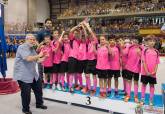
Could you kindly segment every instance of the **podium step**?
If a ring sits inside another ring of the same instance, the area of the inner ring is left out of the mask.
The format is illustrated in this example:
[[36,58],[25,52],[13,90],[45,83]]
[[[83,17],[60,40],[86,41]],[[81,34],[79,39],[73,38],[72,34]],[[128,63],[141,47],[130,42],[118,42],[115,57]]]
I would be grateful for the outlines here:
[[[79,106],[87,108],[94,109],[107,112],[110,112],[114,114],[136,114],[135,111],[136,107],[137,109],[137,104],[133,102],[124,102],[121,95],[120,98],[108,98],[104,99],[100,98],[96,95],[91,97],[92,96],[82,94],[78,92],[74,93],[74,94],[67,92],[60,91],[56,90],[54,91],[50,89],[44,89],[43,91],[44,95],[43,93],[45,99],[57,102],[64,103],[70,105]],[[163,107],[159,107],[155,106],[156,107],[150,107],[146,105],[143,108],[142,106],[143,112],[143,114],[162,114],[163,112]]]

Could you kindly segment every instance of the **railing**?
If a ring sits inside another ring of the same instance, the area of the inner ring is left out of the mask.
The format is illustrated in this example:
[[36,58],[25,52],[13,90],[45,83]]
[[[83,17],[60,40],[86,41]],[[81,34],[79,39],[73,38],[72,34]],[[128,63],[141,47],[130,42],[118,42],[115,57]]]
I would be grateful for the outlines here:
[[127,13],[129,12],[125,13],[127,12],[116,13],[118,12],[114,13],[101,15],[97,15],[83,16],[77,16],[63,17],[59,17],[61,16],[57,17],[58,20],[62,20],[77,19],[82,19],[86,17],[93,18],[98,18],[109,17],[113,17],[111,18],[116,17],[122,17],[137,16],[144,16],[151,15],[149,16],[154,15],[152,16],[157,15],[164,15],[165,14],[165,10],[162,10],[158,11],[154,11],[146,12],[148,11],[138,12],[133,12]]

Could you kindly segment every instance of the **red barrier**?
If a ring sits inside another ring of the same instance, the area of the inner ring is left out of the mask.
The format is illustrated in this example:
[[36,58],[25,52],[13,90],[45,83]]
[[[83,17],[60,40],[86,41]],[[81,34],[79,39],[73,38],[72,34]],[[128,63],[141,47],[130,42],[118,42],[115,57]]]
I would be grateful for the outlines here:
[[2,78],[0,78],[0,95],[12,94],[18,92],[20,90],[18,85],[16,81],[15,81],[11,78],[6,78],[5,80]]

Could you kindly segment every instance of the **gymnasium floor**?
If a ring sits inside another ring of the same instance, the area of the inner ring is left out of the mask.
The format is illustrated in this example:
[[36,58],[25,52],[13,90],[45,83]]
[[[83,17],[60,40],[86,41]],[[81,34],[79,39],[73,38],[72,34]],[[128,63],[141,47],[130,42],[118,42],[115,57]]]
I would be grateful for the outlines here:
[[[44,101],[45,103],[48,107],[48,109],[47,110],[43,110],[37,109],[35,107],[35,100],[34,95],[32,95],[31,104],[30,106],[33,113],[34,114],[106,114],[108,113],[104,112],[88,109],[80,107],[68,105],[54,102],[48,101]],[[17,94],[7,95],[0,95],[0,114],[22,114],[21,109],[20,93],[15,93]]]

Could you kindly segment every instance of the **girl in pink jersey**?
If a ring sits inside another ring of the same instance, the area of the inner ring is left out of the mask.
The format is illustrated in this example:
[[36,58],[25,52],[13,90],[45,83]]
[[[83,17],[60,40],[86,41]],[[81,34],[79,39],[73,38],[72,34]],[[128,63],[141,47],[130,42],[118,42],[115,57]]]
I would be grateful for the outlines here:
[[66,76],[67,80],[67,84],[69,84],[69,76],[67,72],[68,72],[68,61],[70,49],[70,41],[68,35],[69,37],[69,34],[65,32],[64,35],[62,42],[62,50],[63,54],[61,59],[60,70],[60,81],[62,86],[62,90],[65,91],[66,91],[66,88],[64,84],[65,83],[64,78],[65,80],[65,74],[67,77]]
[[137,104],[138,102],[138,83],[140,70],[141,62],[141,48],[139,44],[138,45],[139,41],[137,36],[136,38],[132,38],[132,44],[129,48],[127,54],[127,58],[128,62],[127,60],[126,65],[125,67],[127,71],[127,88],[126,86],[127,90],[127,95],[125,97],[124,101],[127,102],[128,102],[130,98],[131,92],[132,79],[134,79],[134,100]]
[[[82,30],[80,30],[80,42],[78,50],[77,61],[78,59],[77,66],[77,73],[76,77],[78,77],[79,83],[79,84],[76,88],[76,90],[81,90],[83,88],[82,79],[82,74],[85,73],[86,75],[86,71],[85,71],[87,63],[87,33],[85,28],[84,23],[80,23],[80,28],[81,26]],[[87,92],[83,90],[85,89],[85,87],[81,92],[85,94]]]
[[146,38],[148,46],[147,48],[143,49],[142,56],[142,60],[141,77],[142,86],[141,91],[142,91],[141,98],[141,103],[139,104],[143,105],[144,103],[145,94],[146,88],[146,86],[149,82],[150,88],[150,97],[149,101],[150,99],[149,105],[153,105],[154,89],[155,89],[153,85],[157,83],[156,78],[156,74],[159,62],[159,54],[158,50],[154,49],[155,41],[154,36],[148,35]]
[[128,47],[126,44],[125,46],[124,39],[120,38],[122,39],[119,39],[118,44],[119,42],[120,51],[121,61],[122,73],[123,81],[123,85],[124,89],[123,90],[125,96],[126,94],[127,91],[126,90],[126,84],[127,80],[126,77],[127,75],[125,67],[127,61],[127,57]]
[[77,73],[78,73],[77,69],[78,57],[78,52],[80,41],[80,31],[78,30],[79,26],[80,25],[73,27],[70,32],[69,36],[70,42],[70,49],[68,61],[68,67],[69,83],[69,91],[72,93],[74,93],[74,90],[73,81],[75,77],[75,82],[76,86],[78,83],[78,79],[81,86],[82,84],[82,78],[80,74],[78,78]]
[[[84,22],[84,24],[87,30],[89,31],[90,35],[88,39],[87,46],[87,64],[85,72],[86,73],[85,77],[86,79],[86,85],[83,89],[83,93],[88,93],[89,91],[91,96],[95,95],[97,86],[97,82],[96,71],[96,55],[94,51],[98,42],[98,41],[95,34],[93,32],[89,25],[89,23]],[[91,88],[91,85],[90,74],[93,74],[92,79],[93,77],[93,88]]]
[[56,29],[54,32],[53,30],[53,42],[52,40],[51,45],[53,52],[53,85],[52,89],[54,90],[58,87],[59,90],[61,90],[61,87],[59,83],[58,84],[58,80],[59,76],[58,77],[60,67],[61,57],[62,57],[61,44],[60,43],[62,39],[62,37],[63,33],[60,37],[59,39],[59,33]]
[[96,53],[97,51],[97,62],[96,67],[99,80],[100,90],[100,97],[102,98],[106,98],[106,93],[107,83],[108,73],[108,69],[110,69],[110,64],[108,64],[109,62],[109,56],[110,52],[109,45],[105,37],[106,36],[100,36],[100,45],[97,50]]
[[118,94],[118,79],[120,76],[120,65],[121,67],[120,63],[121,65],[120,60],[120,51],[118,46],[117,48],[116,42],[114,38],[112,38],[109,40],[111,51],[111,56],[109,58],[110,70],[108,72],[108,89],[107,96],[110,96],[111,92],[111,80],[113,76],[115,80],[115,95],[117,98]]
[[[38,51],[42,52],[47,55],[46,59],[42,62],[42,64],[44,68],[44,88],[51,88],[52,84],[52,72],[53,62],[53,58],[52,54],[53,54],[51,46],[51,36],[47,35],[44,36],[44,40],[41,44],[40,42],[40,45],[37,50]],[[50,78],[50,82],[48,82],[48,78]],[[49,76],[51,77],[48,77]]]

